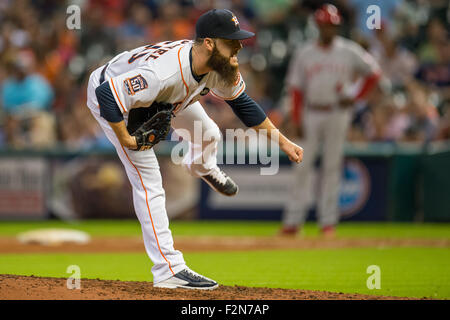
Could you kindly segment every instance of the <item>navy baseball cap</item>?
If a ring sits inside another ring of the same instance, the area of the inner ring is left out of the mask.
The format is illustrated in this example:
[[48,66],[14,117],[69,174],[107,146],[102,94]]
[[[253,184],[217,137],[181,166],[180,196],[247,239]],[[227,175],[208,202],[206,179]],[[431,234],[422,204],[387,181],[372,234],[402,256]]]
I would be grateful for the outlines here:
[[254,33],[240,29],[238,20],[234,14],[230,10],[222,9],[213,9],[200,16],[196,24],[196,38],[219,38],[235,40],[243,40],[254,36]]

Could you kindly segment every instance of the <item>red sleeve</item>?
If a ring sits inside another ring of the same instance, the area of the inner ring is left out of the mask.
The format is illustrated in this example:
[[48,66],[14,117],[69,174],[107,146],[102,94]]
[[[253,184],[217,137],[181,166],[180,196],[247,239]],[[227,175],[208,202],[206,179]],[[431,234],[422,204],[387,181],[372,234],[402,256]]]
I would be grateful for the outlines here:
[[368,75],[364,80],[364,82],[359,92],[355,97],[355,100],[359,100],[365,97],[373,88],[377,83],[381,76],[381,74],[379,73],[375,73]]
[[291,102],[291,112],[292,120],[293,118],[295,124],[300,125],[301,121],[302,112],[303,106],[303,94],[300,90],[295,88],[291,88],[290,90]]

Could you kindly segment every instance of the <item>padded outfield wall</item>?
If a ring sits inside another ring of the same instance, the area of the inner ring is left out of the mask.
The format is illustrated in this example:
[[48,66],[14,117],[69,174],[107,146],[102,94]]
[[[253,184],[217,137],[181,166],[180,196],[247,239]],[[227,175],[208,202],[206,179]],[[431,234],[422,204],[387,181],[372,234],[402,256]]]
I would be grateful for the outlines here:
[[[118,158],[112,149],[77,151],[62,149],[54,149],[45,151],[15,150],[0,150],[0,219],[47,219],[53,216],[64,218],[134,218],[130,187]],[[431,144],[426,148],[411,145],[371,144],[347,145],[340,194],[340,205],[342,220],[369,221],[424,221],[431,222],[450,221],[450,147],[448,143]],[[234,219],[279,220],[288,196],[292,177],[290,163],[286,156],[281,156],[277,175],[260,175],[261,165],[227,164],[224,169],[240,186],[240,193],[234,198],[223,197],[213,192],[201,180],[192,178],[179,166],[173,164],[170,157],[173,145],[167,142],[157,146],[157,150],[167,198],[168,213],[171,218]],[[321,177],[318,157],[310,189],[310,219],[314,218],[315,201],[320,193],[318,186]],[[218,158],[226,159],[226,152],[221,152]]]

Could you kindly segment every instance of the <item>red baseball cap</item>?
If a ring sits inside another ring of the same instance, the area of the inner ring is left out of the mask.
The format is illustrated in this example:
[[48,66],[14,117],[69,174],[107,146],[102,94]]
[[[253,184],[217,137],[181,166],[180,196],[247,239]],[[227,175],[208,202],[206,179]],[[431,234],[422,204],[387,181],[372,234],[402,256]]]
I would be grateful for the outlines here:
[[326,4],[317,9],[314,13],[314,17],[317,24],[325,24],[340,25],[342,20],[340,14],[338,10],[334,5],[330,4]]

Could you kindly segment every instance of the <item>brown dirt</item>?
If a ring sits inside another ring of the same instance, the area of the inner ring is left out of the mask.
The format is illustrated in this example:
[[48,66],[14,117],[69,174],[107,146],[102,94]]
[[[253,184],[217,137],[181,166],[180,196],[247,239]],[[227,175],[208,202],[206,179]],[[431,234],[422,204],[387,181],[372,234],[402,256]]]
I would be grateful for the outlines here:
[[[312,238],[261,237],[175,237],[175,245],[176,249],[187,252],[224,251],[239,251],[254,250],[287,249],[354,248],[361,247],[450,247],[450,239],[391,239],[369,238],[365,239],[339,238],[334,239]],[[51,246],[44,246],[37,244],[23,244],[11,237],[4,237],[0,239],[0,253],[65,253],[69,252],[78,253],[119,252],[144,252],[144,247],[142,238],[138,237],[109,238],[105,237],[93,238],[91,242],[87,244],[63,244]]]
[[317,291],[264,288],[253,288],[238,286],[219,286],[217,290],[206,291],[179,289],[169,289],[153,288],[152,282],[107,281],[105,280],[81,279],[81,289],[68,290],[66,284],[67,279],[31,277],[11,275],[0,275],[0,300],[94,300],[222,300],[385,300],[389,299],[402,300],[412,300],[407,298],[338,293]]
[[[154,288],[150,282],[134,282],[81,279],[81,290],[69,290],[66,286],[67,279],[31,277],[11,275],[0,275],[0,300],[17,299],[21,300],[50,299],[78,300],[103,299],[194,300],[301,300],[338,300],[399,299],[408,299],[371,295],[349,294],[317,291],[259,288],[221,286],[213,291],[196,291],[179,289],[175,290]],[[360,239],[342,238],[332,239],[310,238],[262,237],[175,237],[175,247],[183,252],[206,251],[234,251],[278,249],[309,249],[359,247],[415,247],[419,246],[438,247],[450,247],[450,239]],[[84,245],[72,244],[63,244],[51,246],[44,246],[36,244],[23,244],[11,237],[0,237],[0,253],[59,253],[140,252],[145,252],[142,239],[138,237],[109,238],[105,237],[94,238],[90,243]]]

